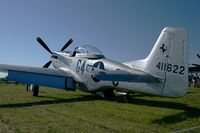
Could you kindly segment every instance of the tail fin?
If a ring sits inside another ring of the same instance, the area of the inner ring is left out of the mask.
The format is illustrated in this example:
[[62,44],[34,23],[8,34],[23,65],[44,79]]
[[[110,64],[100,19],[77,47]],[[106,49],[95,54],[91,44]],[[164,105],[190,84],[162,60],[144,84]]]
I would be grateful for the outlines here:
[[147,61],[145,67],[146,65],[146,71],[155,77],[162,79],[163,81],[162,95],[167,96],[175,97],[182,96],[185,94],[188,87],[188,58],[187,33],[184,29],[178,28],[171,28],[168,27],[164,28],[159,37],[156,43],[148,57],[145,60]]

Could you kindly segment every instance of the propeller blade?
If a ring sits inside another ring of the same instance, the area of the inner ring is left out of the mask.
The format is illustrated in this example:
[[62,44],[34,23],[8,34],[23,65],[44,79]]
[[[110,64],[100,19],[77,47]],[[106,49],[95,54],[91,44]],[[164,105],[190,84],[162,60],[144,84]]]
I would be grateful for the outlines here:
[[53,61],[50,61],[46,63],[43,67],[44,68],[48,68],[52,62]]
[[62,51],[64,51],[73,41],[72,37],[63,47],[61,50]]
[[50,50],[46,44],[44,43],[40,37],[36,37],[38,38],[36,39],[43,47],[44,48],[50,53],[52,54],[51,50]]

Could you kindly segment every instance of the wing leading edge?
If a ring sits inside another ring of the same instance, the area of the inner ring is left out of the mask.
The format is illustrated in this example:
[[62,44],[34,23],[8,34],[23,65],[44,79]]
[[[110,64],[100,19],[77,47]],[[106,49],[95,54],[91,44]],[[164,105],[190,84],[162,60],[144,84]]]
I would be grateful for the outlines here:
[[0,64],[0,71],[9,73],[8,74],[8,80],[14,81],[22,83],[40,85],[38,86],[43,86],[57,88],[70,90],[74,90],[76,87],[76,86],[75,82],[70,73],[67,73],[57,69],[44,68],[30,67],[24,66],[10,65]]

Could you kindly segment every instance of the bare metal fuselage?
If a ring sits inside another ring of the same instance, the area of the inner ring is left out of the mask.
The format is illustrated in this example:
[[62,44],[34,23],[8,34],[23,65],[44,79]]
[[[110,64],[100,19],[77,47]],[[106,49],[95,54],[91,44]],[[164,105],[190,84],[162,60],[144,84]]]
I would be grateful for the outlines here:
[[[121,70],[129,72],[127,73],[132,73],[136,74],[145,75],[145,72],[142,71],[138,69],[132,68],[129,66],[106,58],[94,59],[87,58],[81,57],[73,57],[69,54],[68,54],[61,52],[55,52],[53,56],[51,57],[57,57],[52,59],[53,66],[57,69],[61,69],[64,73],[72,73],[74,79],[80,84],[79,88],[83,91],[90,92],[95,92],[102,91],[104,88],[109,87],[115,89],[116,91],[128,93],[126,92],[140,92],[154,94],[158,95],[162,95],[162,90],[156,88],[162,88],[163,84],[161,82],[153,83],[132,82],[128,82],[110,81],[97,81],[92,77],[93,75],[94,70],[105,70],[110,71]],[[149,89],[149,86],[150,86],[152,87],[156,89]],[[158,87],[153,87],[153,86],[157,86]]]

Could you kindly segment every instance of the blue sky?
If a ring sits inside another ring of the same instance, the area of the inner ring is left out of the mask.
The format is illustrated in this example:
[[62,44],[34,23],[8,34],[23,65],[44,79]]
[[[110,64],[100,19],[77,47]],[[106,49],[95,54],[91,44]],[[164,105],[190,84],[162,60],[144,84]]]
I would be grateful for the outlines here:
[[37,36],[42,37],[52,51],[58,50],[72,37],[74,41],[69,50],[79,45],[88,44],[96,46],[104,53],[106,57],[111,58],[118,61],[123,62],[145,58],[148,55],[156,41],[162,29],[167,26],[178,27],[182,27],[187,29],[189,34],[189,63],[200,63],[200,60],[196,57],[196,53],[200,53],[200,36],[200,1],[198,0],[0,0],[0,63],[24,65],[42,67],[49,59],[49,55],[35,40]]

